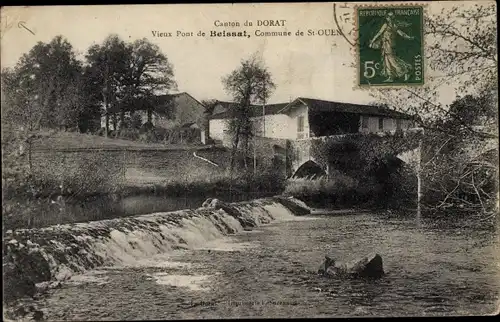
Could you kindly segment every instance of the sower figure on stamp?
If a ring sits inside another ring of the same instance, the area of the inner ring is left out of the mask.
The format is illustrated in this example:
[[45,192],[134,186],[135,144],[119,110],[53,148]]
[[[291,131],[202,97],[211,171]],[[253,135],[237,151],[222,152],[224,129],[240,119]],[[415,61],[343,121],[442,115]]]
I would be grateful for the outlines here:
[[403,27],[409,27],[411,24],[393,19],[394,14],[390,12],[386,15],[386,20],[378,32],[370,42],[369,46],[372,48],[381,50],[382,62],[383,66],[381,74],[388,78],[383,82],[393,82],[395,78],[399,78],[404,76],[406,82],[409,78],[409,74],[412,68],[411,64],[396,56],[394,51],[396,38],[397,34],[407,39],[411,40],[415,38],[408,35],[398,28]]

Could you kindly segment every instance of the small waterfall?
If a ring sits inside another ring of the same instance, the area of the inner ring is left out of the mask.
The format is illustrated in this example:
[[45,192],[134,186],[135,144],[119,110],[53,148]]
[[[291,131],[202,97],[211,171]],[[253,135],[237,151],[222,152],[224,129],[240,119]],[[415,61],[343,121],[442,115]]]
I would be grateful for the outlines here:
[[[130,263],[162,253],[166,253],[176,249],[190,249],[202,246],[207,243],[241,231],[272,222],[294,220],[297,208],[305,206],[299,201],[279,197],[231,204],[223,209],[209,208],[189,209],[180,211],[81,223],[54,226],[38,229],[26,229],[9,231],[3,240],[4,254],[4,280],[19,279],[19,275],[36,283],[53,280],[66,280],[73,274],[103,266],[117,265]],[[292,202],[295,206],[291,207]]]

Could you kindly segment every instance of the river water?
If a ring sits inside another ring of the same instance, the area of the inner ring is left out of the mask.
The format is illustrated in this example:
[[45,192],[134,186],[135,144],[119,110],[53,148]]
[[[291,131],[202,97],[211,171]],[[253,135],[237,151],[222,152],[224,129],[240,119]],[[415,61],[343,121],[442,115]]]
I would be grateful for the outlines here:
[[[316,215],[312,217],[297,217],[297,220],[268,224],[255,229],[188,249],[175,251],[114,267],[106,267],[73,277],[60,288],[51,290],[36,303],[50,320],[113,320],[278,317],[412,316],[469,315],[491,314],[498,310],[500,283],[499,239],[495,231],[472,227],[453,227],[443,228],[438,225],[418,222],[412,218],[398,219],[368,214],[350,214],[341,215]],[[371,252],[378,252],[383,258],[386,276],[376,281],[340,281],[328,279],[315,274],[325,254],[347,261]]]

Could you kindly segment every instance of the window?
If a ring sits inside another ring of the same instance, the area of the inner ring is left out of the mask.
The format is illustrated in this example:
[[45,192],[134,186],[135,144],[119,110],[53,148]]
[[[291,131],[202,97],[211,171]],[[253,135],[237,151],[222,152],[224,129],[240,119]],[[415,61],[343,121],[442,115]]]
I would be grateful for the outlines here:
[[396,128],[397,130],[401,130],[402,126],[402,120],[400,119],[396,119]]
[[381,132],[383,129],[383,122],[384,120],[381,116],[378,121],[378,128]]
[[369,117],[363,116],[361,116],[361,126],[363,129],[367,129],[368,127],[368,125]]
[[298,121],[297,130],[299,132],[304,132],[304,116],[299,116],[297,120]]

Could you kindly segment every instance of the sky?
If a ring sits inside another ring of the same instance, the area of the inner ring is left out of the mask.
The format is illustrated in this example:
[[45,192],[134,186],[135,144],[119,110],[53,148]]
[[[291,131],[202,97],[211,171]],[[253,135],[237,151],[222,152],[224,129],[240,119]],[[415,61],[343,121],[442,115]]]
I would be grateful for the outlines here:
[[[288,102],[298,97],[305,97],[362,104],[375,102],[367,90],[355,89],[356,75],[356,51],[341,35],[327,36],[295,36],[295,32],[311,30],[335,30],[333,3],[290,3],[284,4],[268,3],[264,4],[208,4],[85,6],[3,7],[1,24],[1,67],[14,66],[23,53],[27,52],[38,42],[50,42],[56,35],[62,35],[69,41],[80,56],[93,44],[102,42],[109,34],[117,34],[125,41],[145,38],[158,45],[173,66],[179,92],[188,92],[198,100],[209,99],[230,100],[222,85],[221,78],[239,66],[241,61],[256,52],[261,56],[269,70],[277,87],[268,103]],[[232,32],[246,30],[251,34],[251,38],[229,38],[197,37],[198,30],[208,34],[211,30],[219,32],[224,30]],[[352,2],[349,8],[338,8],[337,15],[340,26],[346,33],[354,27]],[[267,31],[291,31],[292,37],[257,37],[253,34],[256,30]],[[439,101],[448,105],[456,94],[449,88],[443,87]],[[428,10],[432,12],[453,4],[449,1],[429,3]],[[276,24],[283,24],[280,20],[286,20],[284,26],[274,27],[257,26],[257,20],[272,20]],[[240,23],[240,27],[215,27],[215,21]],[[171,32],[173,37],[154,37],[152,31]],[[189,37],[176,37],[177,31],[195,33]],[[242,25],[247,20],[254,22],[252,27]]]

